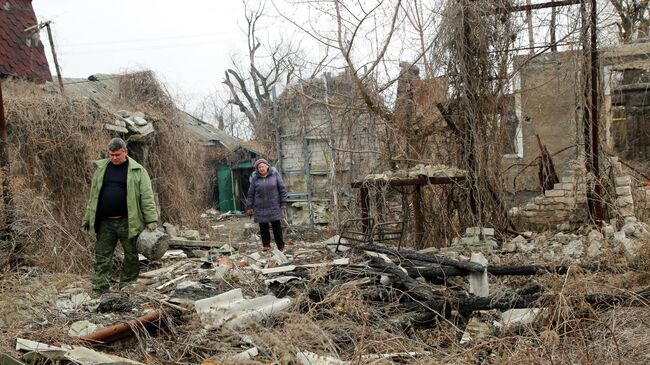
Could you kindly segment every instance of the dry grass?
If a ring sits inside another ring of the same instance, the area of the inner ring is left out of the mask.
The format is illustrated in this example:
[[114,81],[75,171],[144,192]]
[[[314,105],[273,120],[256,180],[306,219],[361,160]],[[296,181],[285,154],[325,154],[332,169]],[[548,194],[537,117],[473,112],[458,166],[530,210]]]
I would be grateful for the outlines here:
[[[7,120],[9,130],[11,190],[15,213],[15,221],[12,227],[15,234],[11,241],[0,243],[0,268],[4,270],[9,262],[14,267],[25,264],[43,267],[53,272],[89,273],[92,263],[92,239],[80,229],[94,167],[92,161],[104,157],[105,146],[110,137],[102,124],[114,121],[114,116],[89,99],[67,98],[57,93],[47,91],[42,86],[18,81],[5,81],[3,85],[5,92]],[[150,172],[161,207],[163,220],[191,225],[198,223],[200,213],[208,204],[213,178],[202,151],[184,128],[182,116],[150,72],[125,75],[120,81],[120,95],[113,103],[118,108],[143,111],[154,124],[156,131],[151,139],[137,144],[147,149],[146,158],[140,161]]]

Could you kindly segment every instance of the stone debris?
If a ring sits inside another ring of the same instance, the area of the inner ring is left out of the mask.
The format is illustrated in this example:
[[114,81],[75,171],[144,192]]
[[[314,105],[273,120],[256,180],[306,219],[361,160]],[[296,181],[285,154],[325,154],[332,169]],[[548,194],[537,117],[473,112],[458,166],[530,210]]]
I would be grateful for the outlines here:
[[488,262],[482,253],[472,253],[471,261],[482,265],[486,267],[486,268],[483,272],[477,273],[474,272],[470,273],[469,280],[470,288],[469,292],[477,296],[482,297],[489,297],[489,286],[488,281],[487,266]]
[[389,171],[377,174],[370,174],[365,176],[364,180],[388,180],[396,178],[416,178],[421,176],[434,177],[454,177],[467,176],[467,172],[468,171],[440,164],[432,165],[418,164],[408,170]]
[[138,237],[137,244],[138,252],[150,260],[160,260],[167,251],[169,247],[168,241],[163,238],[166,237],[165,233],[159,230],[150,231],[145,229]]
[[141,138],[155,131],[153,124],[145,119],[145,114],[141,112],[132,112],[125,110],[120,110],[115,113],[116,120],[115,118],[112,123],[105,123],[104,127],[108,130],[131,135],[131,138],[136,139]]
[[[621,259],[637,260],[643,251],[648,232],[646,224],[628,217],[618,230],[614,221],[600,231],[587,227],[571,232],[525,232],[517,236],[500,235],[491,227],[469,227],[449,247],[429,248],[412,252],[408,259],[397,257],[393,251],[365,246],[360,251],[351,244],[345,252],[333,252],[330,248],[338,243],[338,236],[312,242],[296,241],[286,253],[275,250],[264,252],[254,236],[235,235],[237,239],[204,241],[201,232],[183,227],[176,232],[186,246],[179,245],[182,249],[168,250],[156,261],[143,261],[150,268],[142,270],[136,284],[94,299],[83,289],[71,287],[55,294],[53,301],[58,311],[71,319],[62,336],[81,337],[93,335],[118,323],[147,317],[156,308],[164,308],[187,320],[193,317],[200,331],[232,331],[250,333],[260,326],[292,318],[304,303],[299,301],[300,294],[321,295],[310,277],[324,273],[350,273],[346,283],[338,283],[353,289],[342,291],[343,296],[362,289],[368,296],[390,302],[383,292],[397,290],[402,301],[432,305],[442,292],[441,281],[456,287],[453,293],[447,290],[444,303],[458,303],[462,297],[470,317],[460,341],[463,345],[499,336],[500,331],[533,324],[543,310],[539,308],[510,308],[499,300],[509,301],[514,292],[504,293],[504,282],[496,271],[524,265],[534,265],[550,272],[566,266],[602,262],[617,253]],[[56,358],[81,364],[109,363],[139,363],[88,349],[66,346],[53,346],[21,339],[17,344],[17,351],[25,354],[18,361]],[[217,364],[264,359],[268,361],[267,347],[260,347],[249,339],[244,347],[240,341],[233,342],[228,352],[202,359],[202,364]],[[314,349],[293,351],[290,362],[315,364],[350,364],[334,354],[316,354],[322,350]],[[340,315],[360,316],[357,302],[335,299],[330,303],[320,296],[312,303],[325,303]],[[425,354],[420,352],[389,353],[360,354],[362,361],[404,361]],[[392,321],[408,318],[398,326],[413,326],[409,318],[421,318],[422,312],[400,312],[400,303],[395,307]],[[171,235],[177,227],[166,223],[158,234]],[[532,268],[522,275],[541,275],[540,269]],[[444,313],[443,308],[429,308],[425,313]],[[508,290],[514,291],[526,289],[515,285]],[[320,285],[331,285],[329,276]],[[401,256],[409,249],[402,248]],[[472,265],[479,264],[483,271]]]
[[70,329],[68,333],[71,337],[78,337],[85,336],[96,331],[99,327],[95,324],[86,320],[85,320],[75,322],[70,325]]
[[492,329],[490,325],[484,322],[477,316],[472,316],[468,322],[460,340],[460,344],[463,345],[467,344],[473,341],[487,337],[492,331]]

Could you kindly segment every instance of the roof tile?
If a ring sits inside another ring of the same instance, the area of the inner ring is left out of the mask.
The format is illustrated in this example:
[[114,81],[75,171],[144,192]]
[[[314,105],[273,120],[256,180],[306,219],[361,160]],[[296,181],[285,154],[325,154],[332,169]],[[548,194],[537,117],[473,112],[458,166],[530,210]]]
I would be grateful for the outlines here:
[[[0,74],[11,75],[26,78],[37,81],[51,81],[52,79],[43,45],[39,42],[38,47],[31,47],[27,45],[25,29],[38,23],[33,9],[31,0],[5,0],[0,7]],[[8,2],[9,6],[5,6]]]

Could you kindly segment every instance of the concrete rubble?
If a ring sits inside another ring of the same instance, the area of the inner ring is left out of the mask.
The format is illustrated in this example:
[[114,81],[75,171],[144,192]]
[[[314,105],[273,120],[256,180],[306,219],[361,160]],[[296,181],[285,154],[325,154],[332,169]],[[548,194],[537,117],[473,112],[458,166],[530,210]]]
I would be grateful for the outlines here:
[[[633,263],[645,254],[649,228],[644,223],[628,218],[621,226],[607,225],[600,230],[586,226],[574,231],[521,232],[517,235],[501,232],[489,227],[468,227],[447,247],[413,251],[405,247],[399,253],[391,246],[345,243],[343,252],[333,252],[339,236],[326,236],[307,241],[297,237],[288,237],[288,252],[263,252],[256,236],[246,231],[247,218],[225,217],[210,213],[204,220],[218,219],[226,226],[238,220],[238,233],[220,237],[218,230],[204,231],[165,223],[154,236],[171,238],[174,247],[141,261],[143,267],[136,284],[96,298],[80,285],[71,285],[50,295],[58,318],[68,318],[57,340],[44,341],[39,336],[16,339],[15,353],[5,353],[4,357],[37,364],[49,361],[83,364],[130,364],[147,363],[146,356],[164,356],[165,350],[151,350],[145,357],[123,352],[112,354],[110,349],[90,349],[96,343],[110,344],[142,337],[151,346],[178,336],[188,336],[212,349],[191,360],[205,365],[242,362],[323,364],[371,363],[385,361],[425,360],[432,347],[410,346],[405,341],[398,347],[377,348],[350,355],[301,342],[301,337],[313,339],[313,325],[319,334],[327,328],[365,322],[377,323],[372,333],[409,338],[407,327],[429,332],[448,321],[456,328],[453,343],[467,349],[484,341],[491,341],[514,331],[531,331],[551,311],[541,294],[573,270],[587,270],[621,261]],[[263,334],[267,331],[277,334],[295,330],[304,334],[293,338],[281,355]],[[352,336],[346,326],[341,335]],[[318,311],[311,317],[300,317]]]

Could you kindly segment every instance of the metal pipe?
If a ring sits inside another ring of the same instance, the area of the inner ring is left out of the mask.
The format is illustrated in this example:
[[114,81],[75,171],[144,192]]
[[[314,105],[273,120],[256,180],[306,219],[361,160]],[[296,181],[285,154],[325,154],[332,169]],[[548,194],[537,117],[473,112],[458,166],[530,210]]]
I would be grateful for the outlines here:
[[599,154],[599,65],[597,45],[597,5],[596,0],[590,0],[591,7],[590,12],[590,41],[591,87],[591,138],[593,172],[595,180],[594,193],[594,218],[596,223],[600,228],[604,218],[602,202],[602,187],[600,181]]
[[106,344],[114,342],[121,339],[129,337],[135,334],[132,327],[143,327],[145,328],[154,326],[154,322],[160,320],[162,311],[156,311],[127,322],[122,322],[106,328],[101,329],[88,335],[79,338],[86,341],[106,343]]

